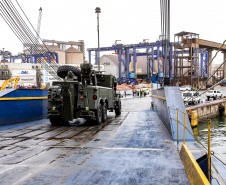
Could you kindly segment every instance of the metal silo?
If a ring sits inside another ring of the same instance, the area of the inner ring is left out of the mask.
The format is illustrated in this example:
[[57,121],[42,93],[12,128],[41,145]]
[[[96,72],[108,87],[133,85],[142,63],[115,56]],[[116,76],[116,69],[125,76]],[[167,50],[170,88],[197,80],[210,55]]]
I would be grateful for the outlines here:
[[77,49],[72,46],[71,47],[66,50],[65,49],[66,57],[66,64],[80,64],[84,62],[84,59],[83,52]]
[[58,58],[59,64],[65,64],[65,51],[62,50],[62,49],[55,45],[47,45],[47,46],[49,50],[50,51],[54,52],[58,54]]

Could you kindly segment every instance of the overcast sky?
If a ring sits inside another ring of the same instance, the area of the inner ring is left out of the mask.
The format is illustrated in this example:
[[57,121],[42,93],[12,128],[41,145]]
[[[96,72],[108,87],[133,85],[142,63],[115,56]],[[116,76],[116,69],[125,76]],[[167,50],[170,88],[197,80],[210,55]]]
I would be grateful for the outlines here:
[[[37,25],[39,10],[41,6],[43,10],[40,35],[42,39],[51,39],[63,41],[72,41],[85,40],[85,48],[90,48],[97,47],[97,18],[95,13],[95,9],[98,5],[101,9],[100,20],[100,46],[104,47],[112,45],[116,40],[120,40],[124,44],[133,44],[141,42],[144,39],[149,39],[150,42],[155,42],[161,33],[160,4],[160,0],[113,0],[67,0],[63,1],[57,0],[17,0],[36,29]],[[226,0],[217,0],[213,1],[207,0],[173,0],[171,3],[171,31],[170,36],[172,42],[174,39],[174,34],[183,31],[194,32],[200,34],[200,38],[221,43],[226,39],[226,31],[225,16]],[[22,45],[0,16],[0,49],[4,48],[15,54],[22,51]],[[223,58],[221,54],[217,59],[220,63]],[[86,51],[86,57],[88,56]]]

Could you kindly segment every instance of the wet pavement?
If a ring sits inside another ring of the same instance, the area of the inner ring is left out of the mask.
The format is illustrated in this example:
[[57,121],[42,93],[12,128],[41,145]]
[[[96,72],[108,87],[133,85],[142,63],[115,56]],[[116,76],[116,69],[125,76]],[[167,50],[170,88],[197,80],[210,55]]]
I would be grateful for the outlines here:
[[55,127],[51,126],[48,120],[43,120],[9,126],[0,126],[0,184],[86,184],[186,184],[190,184],[176,148],[170,135],[158,117],[156,113],[150,110],[151,97],[135,98],[128,96],[122,99],[122,115],[115,118],[114,113],[108,113],[108,118],[107,122],[100,125],[86,124],[67,126],[69,127]]

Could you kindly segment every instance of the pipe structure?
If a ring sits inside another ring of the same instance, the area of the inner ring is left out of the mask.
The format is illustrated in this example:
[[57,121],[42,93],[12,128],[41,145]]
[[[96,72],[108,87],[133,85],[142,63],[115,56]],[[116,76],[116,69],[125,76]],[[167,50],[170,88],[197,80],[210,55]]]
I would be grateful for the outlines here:
[[154,50],[152,46],[152,52],[151,50],[152,54],[152,75],[153,77],[154,67]]
[[[198,74],[198,70],[199,69],[195,68],[195,76],[199,75]],[[198,59],[196,58],[195,59],[195,66],[197,66],[198,62],[197,63]],[[197,48],[195,48],[195,56],[197,57]]]
[[208,67],[207,69],[208,63],[208,51],[206,51],[205,54],[205,65],[206,71],[205,72],[207,76],[208,74]]
[[88,51],[88,56],[89,64],[91,64],[91,51]]
[[129,57],[129,48],[127,48],[126,51],[126,58],[127,72],[127,79],[129,79],[129,74],[130,72],[129,67],[130,69],[129,60],[130,62]]
[[97,12],[97,25],[98,39],[98,71],[100,71],[100,42],[99,39],[100,41],[99,36],[99,13],[101,13],[101,11],[100,7],[96,7],[95,12],[96,14]]
[[118,51],[119,55],[118,54],[118,58],[119,72],[119,82],[121,82],[121,47]]
[[98,51],[95,51],[95,65],[98,65]]
[[172,78],[172,70],[173,66],[172,68],[173,64],[172,62],[173,56],[173,46],[174,45],[170,44],[170,49],[169,62],[169,77]]
[[147,48],[146,52],[147,50],[147,57],[146,55],[147,63],[147,79],[149,82],[150,78],[150,62],[148,54],[149,49]]
[[203,50],[201,50],[200,53],[200,71],[201,69],[200,74],[204,73],[203,72]]
[[[137,71],[136,66],[136,48],[133,48],[133,69],[135,75],[136,73],[136,69]],[[137,79],[137,76],[136,77]]]
[[159,78],[159,46],[157,46],[157,57],[158,69],[158,80]]

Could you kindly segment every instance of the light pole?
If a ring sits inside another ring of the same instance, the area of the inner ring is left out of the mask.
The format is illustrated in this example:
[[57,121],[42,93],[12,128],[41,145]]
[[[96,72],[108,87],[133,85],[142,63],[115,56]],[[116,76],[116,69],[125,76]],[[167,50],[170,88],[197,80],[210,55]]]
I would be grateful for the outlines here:
[[96,14],[97,12],[97,25],[98,39],[98,71],[100,71],[100,51],[99,36],[99,13],[101,13],[101,11],[100,7],[96,7],[95,12]]

